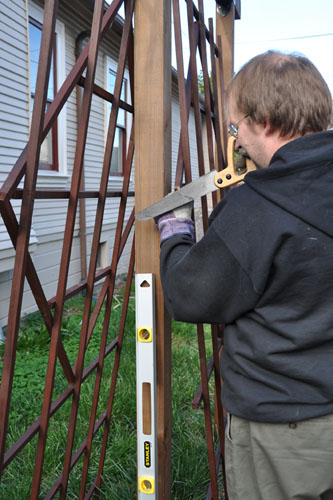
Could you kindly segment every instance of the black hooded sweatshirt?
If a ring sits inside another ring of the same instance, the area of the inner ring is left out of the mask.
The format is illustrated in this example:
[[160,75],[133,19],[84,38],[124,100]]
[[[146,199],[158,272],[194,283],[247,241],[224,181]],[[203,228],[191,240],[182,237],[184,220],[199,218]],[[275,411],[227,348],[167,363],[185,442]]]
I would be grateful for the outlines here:
[[195,245],[188,235],[177,235],[164,242],[161,249],[161,273],[166,305],[171,315],[177,320],[196,323],[225,323],[224,346],[221,361],[223,384],[222,400],[227,411],[240,417],[261,422],[293,422],[333,413],[333,130],[308,135],[290,142],[279,149],[273,156],[269,168],[257,170],[246,175],[244,185],[231,190],[212,212],[209,228],[203,238]]

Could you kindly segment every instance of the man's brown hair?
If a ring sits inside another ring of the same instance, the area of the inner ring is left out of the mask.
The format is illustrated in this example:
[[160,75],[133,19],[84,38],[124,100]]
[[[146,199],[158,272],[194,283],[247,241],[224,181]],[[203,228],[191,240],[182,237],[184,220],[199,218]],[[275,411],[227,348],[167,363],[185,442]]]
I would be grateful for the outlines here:
[[255,122],[261,124],[270,123],[271,131],[279,130],[281,137],[290,137],[301,136],[310,133],[326,130],[331,125],[332,105],[332,99],[330,91],[325,81],[315,66],[305,57],[295,54],[285,54],[273,51],[269,51],[255,57],[243,66],[230,82],[227,91],[227,96],[233,95],[234,103],[239,112],[243,113]]

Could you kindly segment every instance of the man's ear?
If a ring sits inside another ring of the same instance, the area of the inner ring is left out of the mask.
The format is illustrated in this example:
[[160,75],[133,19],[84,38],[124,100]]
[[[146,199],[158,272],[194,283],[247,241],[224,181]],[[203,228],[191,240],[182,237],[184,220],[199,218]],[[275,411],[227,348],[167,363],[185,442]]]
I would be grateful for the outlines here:
[[272,135],[273,131],[269,120],[266,120],[264,124],[264,133],[267,138],[269,136]]

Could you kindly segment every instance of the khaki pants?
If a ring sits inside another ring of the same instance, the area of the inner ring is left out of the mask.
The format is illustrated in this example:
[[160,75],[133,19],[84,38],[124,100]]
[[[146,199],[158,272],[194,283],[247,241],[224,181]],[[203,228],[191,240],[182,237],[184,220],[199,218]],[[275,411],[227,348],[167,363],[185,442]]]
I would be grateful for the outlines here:
[[293,424],[273,424],[259,423],[228,415],[225,443],[225,454],[227,485],[229,500],[333,500],[333,415],[313,419]]

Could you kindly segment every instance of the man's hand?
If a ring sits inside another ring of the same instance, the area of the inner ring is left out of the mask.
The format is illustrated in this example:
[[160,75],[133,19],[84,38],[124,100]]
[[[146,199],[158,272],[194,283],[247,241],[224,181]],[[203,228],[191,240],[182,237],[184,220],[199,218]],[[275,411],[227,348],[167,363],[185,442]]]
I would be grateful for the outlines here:
[[187,234],[194,240],[194,224],[192,219],[193,203],[192,201],[180,207],[176,208],[172,211],[163,214],[154,218],[156,226],[160,232],[160,241],[161,243],[170,238],[178,234]]

